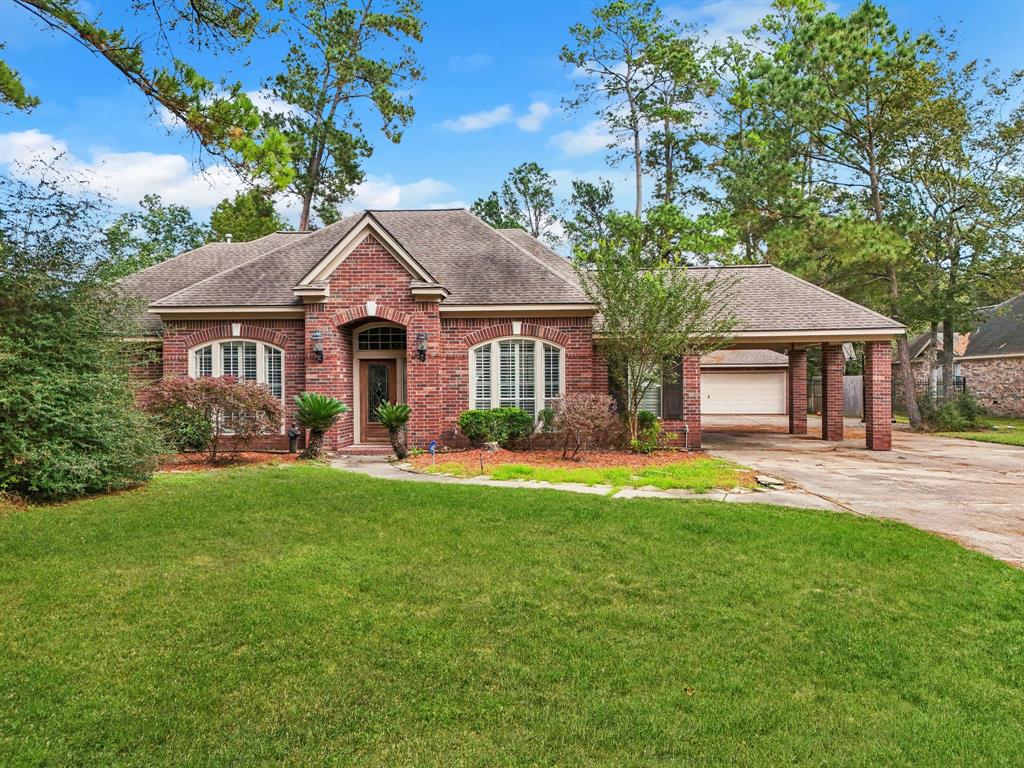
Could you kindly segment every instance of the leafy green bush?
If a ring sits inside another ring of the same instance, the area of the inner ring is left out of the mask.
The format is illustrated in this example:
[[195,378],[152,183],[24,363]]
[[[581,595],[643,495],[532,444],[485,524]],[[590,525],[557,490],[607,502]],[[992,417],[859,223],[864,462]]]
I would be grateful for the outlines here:
[[652,413],[640,410],[639,417],[648,414],[651,418],[639,420],[638,436],[630,441],[630,449],[636,453],[649,454],[654,452],[660,447],[662,439],[662,427],[660,422]]
[[155,422],[169,447],[177,451],[202,451],[207,449],[214,436],[213,424],[197,409],[181,404],[153,417]]
[[469,410],[460,414],[457,423],[471,443],[478,445],[487,442],[495,442],[506,448],[517,440],[527,437],[533,432],[534,426],[533,416],[521,409],[512,407],[506,407],[490,410]]
[[956,432],[977,429],[981,423],[981,416],[985,413],[984,409],[970,393],[964,392],[953,398],[944,402],[940,402],[929,396],[922,398],[919,405],[923,421],[928,428],[937,431]]
[[544,434],[550,434],[554,431],[556,412],[553,408],[544,408],[539,412],[540,424],[540,431]]
[[658,424],[658,417],[652,412],[645,410],[640,410],[637,415],[638,429],[640,431],[650,430]]
[[102,203],[86,195],[69,195],[63,180],[26,183],[5,175],[0,180],[0,466],[0,490],[41,499],[58,499],[131,487],[149,477],[164,446],[151,420],[136,406],[130,376],[131,348],[120,339],[133,335],[131,317],[139,310],[103,279],[104,255],[95,235],[102,226]]

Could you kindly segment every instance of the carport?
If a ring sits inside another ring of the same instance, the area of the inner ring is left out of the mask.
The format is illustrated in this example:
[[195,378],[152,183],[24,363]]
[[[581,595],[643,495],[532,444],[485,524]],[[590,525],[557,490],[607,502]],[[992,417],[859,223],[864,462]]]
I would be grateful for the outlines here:
[[[843,403],[844,343],[858,342],[864,345],[864,417],[867,449],[879,451],[891,450],[892,428],[891,351],[893,339],[906,331],[900,323],[770,265],[689,269],[692,276],[715,284],[737,320],[727,350],[771,350],[788,356],[785,399],[789,434],[807,435],[807,350],[820,346],[822,387],[822,440],[842,441],[844,437]],[[700,447],[702,430],[701,357],[682,356],[677,377],[663,388],[664,428],[680,435],[679,443],[690,448]]]

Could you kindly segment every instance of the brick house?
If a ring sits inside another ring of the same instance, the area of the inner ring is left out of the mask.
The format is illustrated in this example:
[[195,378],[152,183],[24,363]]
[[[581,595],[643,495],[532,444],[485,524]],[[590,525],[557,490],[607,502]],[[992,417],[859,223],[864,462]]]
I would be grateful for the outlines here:
[[1024,417],[1024,292],[1000,304],[983,308],[981,324],[970,335],[965,349],[954,358],[958,371],[966,380],[968,390],[994,415]]
[[[993,415],[1024,417],[1024,292],[999,304],[981,308],[979,327],[968,333],[954,335],[954,374],[958,382]],[[911,363],[916,391],[920,394],[940,392],[943,378],[942,359],[943,341],[941,331],[934,338],[931,333],[923,333],[910,342]],[[894,394],[897,404],[901,399],[898,386]],[[894,374],[898,376],[899,364],[894,361]]]
[[[292,397],[303,390],[329,393],[352,408],[326,438],[326,446],[335,450],[359,450],[386,441],[386,434],[375,421],[375,406],[384,400],[408,402],[414,411],[408,429],[412,445],[452,436],[458,414],[467,409],[515,405],[535,414],[564,394],[609,391],[608,369],[595,344],[594,310],[567,261],[521,230],[494,230],[464,209],[449,210],[364,211],[315,232],[274,234],[249,243],[211,243],[130,276],[121,285],[147,302],[142,341],[158,350],[160,362],[148,368],[149,376],[235,376],[264,383],[284,402],[287,424],[293,419]],[[886,451],[890,446],[890,343],[904,328],[895,322],[771,266],[691,269],[693,277],[709,280],[727,272],[731,278],[728,299],[738,322],[732,341],[732,350],[770,350],[787,355],[786,396],[791,433],[806,433],[806,349],[822,344],[828,394],[823,422],[826,440],[842,439],[842,342],[864,341],[867,352],[868,447]],[[662,383],[650,407],[692,448],[701,445],[701,360],[687,355],[677,362],[678,375]]]

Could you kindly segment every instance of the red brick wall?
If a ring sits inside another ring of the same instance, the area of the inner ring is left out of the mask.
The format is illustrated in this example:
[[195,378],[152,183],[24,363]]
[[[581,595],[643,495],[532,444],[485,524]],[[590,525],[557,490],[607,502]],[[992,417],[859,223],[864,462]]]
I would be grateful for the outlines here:
[[891,450],[892,387],[891,344],[886,342],[865,342],[864,357],[864,414],[866,429],[866,445],[871,450]]
[[[406,400],[414,410],[409,426],[409,443],[422,447],[452,429],[459,414],[469,407],[469,348],[489,339],[514,335],[512,322],[521,322],[520,335],[549,339],[565,348],[565,392],[607,392],[607,364],[593,349],[590,317],[442,318],[437,303],[415,301],[410,292],[411,275],[370,235],[341,264],[330,279],[330,295],[324,302],[305,305],[305,320],[243,320],[241,337],[261,339],[284,346],[286,374],[285,391],[291,423],[291,396],[303,390],[333,395],[354,409],[353,330],[366,323],[384,320],[404,326],[407,331],[406,368]],[[165,375],[188,375],[188,349],[198,343],[199,334],[213,338],[231,338],[231,321],[173,321],[166,324],[163,354]],[[326,448],[335,449],[354,444],[356,414],[351,409],[325,439]],[[323,334],[324,362],[315,362],[310,337],[315,329]],[[428,333],[427,360],[420,363],[416,351],[417,333]],[[371,314],[367,302],[376,302]]]
[[[284,400],[286,424],[290,424],[294,419],[293,396],[304,390],[305,376],[303,321],[299,319],[257,320],[177,320],[165,322],[163,342],[163,375],[167,377],[188,376],[188,350],[203,343],[235,338],[262,341],[281,347],[284,351]],[[237,337],[232,334],[232,322],[240,323],[240,332]]]
[[699,356],[683,356],[682,361],[680,381],[675,385],[682,385],[682,416],[681,420],[667,419],[663,420],[664,431],[675,433],[677,437],[670,443],[680,447],[688,447],[691,451],[701,448],[702,433],[701,410],[701,369]]
[[960,361],[961,374],[966,377],[967,390],[987,409],[994,415],[1024,417],[1024,356],[1014,358],[994,358]]
[[822,439],[832,441],[841,441],[843,437],[843,405],[844,401],[843,378],[845,367],[845,360],[841,344],[823,344],[822,352]]
[[807,435],[808,395],[807,390],[807,350],[789,350],[789,367],[787,375],[787,407],[789,418],[789,433],[797,435]]

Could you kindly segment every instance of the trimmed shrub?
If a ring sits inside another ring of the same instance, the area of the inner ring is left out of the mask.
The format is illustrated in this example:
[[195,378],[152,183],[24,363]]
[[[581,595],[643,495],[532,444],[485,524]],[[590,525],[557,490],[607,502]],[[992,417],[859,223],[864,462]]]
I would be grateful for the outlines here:
[[200,416],[211,425],[210,437],[204,448],[209,450],[212,459],[216,461],[221,437],[229,433],[238,447],[245,447],[256,437],[273,432],[280,427],[282,415],[280,402],[264,386],[251,381],[241,381],[230,377],[216,378],[206,377],[195,379],[179,377],[164,380],[149,388],[144,395],[145,408],[159,421],[166,423],[175,412],[191,411],[190,419]]
[[169,447],[179,452],[188,451],[201,451],[206,450],[214,436],[213,425],[198,409],[182,405],[177,407],[170,407],[159,414],[154,414],[153,419]]
[[555,409],[549,407],[543,409],[539,412],[540,424],[540,431],[544,434],[553,434],[555,427]]
[[514,442],[530,435],[534,429],[534,420],[530,414],[519,408],[506,407],[490,410],[469,410],[460,414],[457,423],[471,443],[478,446],[486,442],[495,442],[507,449]]
[[563,457],[567,457],[570,448],[574,459],[581,449],[597,447],[610,434],[616,433],[619,426],[614,400],[610,395],[593,393],[579,393],[566,396],[559,401],[556,412],[555,425],[556,430],[563,435]]

